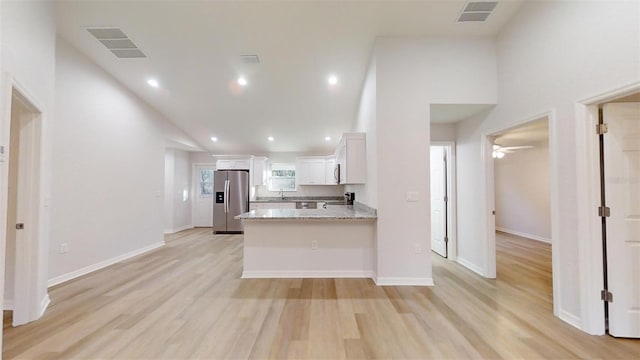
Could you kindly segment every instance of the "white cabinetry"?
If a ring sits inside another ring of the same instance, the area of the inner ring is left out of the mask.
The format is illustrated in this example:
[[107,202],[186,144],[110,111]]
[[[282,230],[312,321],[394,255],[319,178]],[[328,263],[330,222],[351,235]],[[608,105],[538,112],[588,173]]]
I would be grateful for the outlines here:
[[365,133],[344,133],[335,153],[336,163],[340,165],[340,184],[362,184],[366,182],[366,150]]
[[337,185],[338,181],[336,177],[335,168],[336,160],[335,156],[310,156],[308,157],[298,157],[296,160],[296,180],[298,185]]
[[298,185],[325,185],[326,183],[325,179],[326,161],[324,157],[300,157],[296,159],[296,181]]
[[217,160],[216,165],[216,170],[250,170],[250,159],[224,159],[222,160]]
[[251,157],[251,163],[250,174],[251,186],[262,185],[267,185],[269,164],[269,159],[265,157]]

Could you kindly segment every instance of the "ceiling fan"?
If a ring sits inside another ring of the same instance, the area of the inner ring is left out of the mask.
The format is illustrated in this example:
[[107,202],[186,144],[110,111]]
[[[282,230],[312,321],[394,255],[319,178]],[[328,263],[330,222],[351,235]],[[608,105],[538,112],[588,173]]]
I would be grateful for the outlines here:
[[495,158],[500,159],[504,157],[507,153],[510,153],[517,150],[534,148],[531,145],[515,146],[504,147],[494,143],[493,148],[492,157]]

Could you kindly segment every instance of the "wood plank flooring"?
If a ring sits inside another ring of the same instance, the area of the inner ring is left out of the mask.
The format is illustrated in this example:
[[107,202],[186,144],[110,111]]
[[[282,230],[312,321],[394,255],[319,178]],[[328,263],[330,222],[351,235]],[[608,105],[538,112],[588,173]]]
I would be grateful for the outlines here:
[[433,255],[435,287],[377,287],[370,279],[239,279],[242,265],[242,237],[238,235],[212,235],[209,229],[195,229],[168,236],[165,247],[50,289],[51,304],[42,320],[16,328],[8,327],[9,314],[5,313],[3,358],[45,359],[224,359],[341,359],[345,358],[452,359],[480,358],[495,359],[566,359],[573,358],[640,359],[640,341],[587,335],[552,316],[550,245],[501,234],[497,238],[498,280],[485,279],[452,262]]

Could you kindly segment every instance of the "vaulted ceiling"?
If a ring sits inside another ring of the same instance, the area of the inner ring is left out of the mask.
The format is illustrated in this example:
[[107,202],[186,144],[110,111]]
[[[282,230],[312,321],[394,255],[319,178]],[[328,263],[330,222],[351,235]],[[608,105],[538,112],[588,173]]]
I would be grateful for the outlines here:
[[[349,131],[357,112],[362,86],[376,36],[494,36],[517,10],[523,1],[500,1],[486,22],[456,22],[467,1],[447,0],[443,1],[234,1],[58,1],[56,6],[58,33],[189,135],[206,150],[214,154],[264,154],[274,152],[328,153],[334,148],[342,132]],[[86,29],[96,27],[119,27],[147,57],[130,59],[118,59]],[[259,64],[245,63],[240,55],[259,55]],[[332,86],[327,81],[330,74],[337,77],[338,83]],[[242,87],[237,81],[239,76],[245,76],[248,85]],[[157,89],[148,85],[147,80],[157,79]]]

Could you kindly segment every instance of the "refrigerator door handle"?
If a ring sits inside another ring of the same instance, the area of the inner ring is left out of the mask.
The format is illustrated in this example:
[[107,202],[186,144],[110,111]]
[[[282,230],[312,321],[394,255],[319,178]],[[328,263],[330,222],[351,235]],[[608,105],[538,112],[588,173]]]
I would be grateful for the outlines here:
[[228,213],[229,211],[229,192],[230,184],[229,180],[225,180],[224,195],[224,203],[225,203],[224,207],[225,213]]

